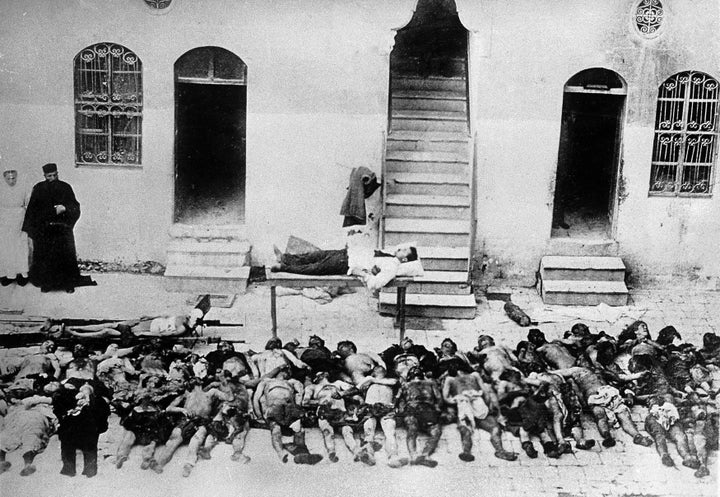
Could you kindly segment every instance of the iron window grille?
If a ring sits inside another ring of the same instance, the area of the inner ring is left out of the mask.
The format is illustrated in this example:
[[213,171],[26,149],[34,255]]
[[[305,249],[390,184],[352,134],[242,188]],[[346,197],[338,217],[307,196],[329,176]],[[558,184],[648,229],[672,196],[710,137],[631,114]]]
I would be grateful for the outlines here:
[[75,113],[76,121],[76,165],[86,165],[141,166],[142,84],[142,65],[140,60],[133,52],[118,44],[104,42],[85,48],[75,57],[74,64]]
[[144,0],[148,7],[158,10],[167,9],[165,8],[169,7],[172,2],[172,0]]
[[718,81],[703,72],[688,71],[673,75],[659,87],[649,193],[653,195],[691,196],[709,196],[712,192],[714,172],[713,166],[717,156],[719,95]]
[[635,26],[639,33],[646,37],[653,37],[657,35],[661,29],[665,15],[664,9],[660,0],[641,0],[636,5],[633,14]]

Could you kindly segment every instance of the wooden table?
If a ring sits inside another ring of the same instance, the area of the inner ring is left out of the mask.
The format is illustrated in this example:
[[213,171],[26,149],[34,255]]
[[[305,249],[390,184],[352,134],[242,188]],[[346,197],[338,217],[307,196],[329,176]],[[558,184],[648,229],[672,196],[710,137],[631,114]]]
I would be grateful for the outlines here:
[[[299,288],[324,287],[364,287],[363,281],[357,277],[344,275],[312,276],[266,270],[266,281],[257,283],[270,287],[271,295],[272,336],[277,338],[277,320],[276,287]],[[411,277],[399,277],[390,281],[386,286],[397,288],[397,299],[395,321],[400,330],[399,344],[403,340],[405,332],[405,305],[407,286],[415,280]]]

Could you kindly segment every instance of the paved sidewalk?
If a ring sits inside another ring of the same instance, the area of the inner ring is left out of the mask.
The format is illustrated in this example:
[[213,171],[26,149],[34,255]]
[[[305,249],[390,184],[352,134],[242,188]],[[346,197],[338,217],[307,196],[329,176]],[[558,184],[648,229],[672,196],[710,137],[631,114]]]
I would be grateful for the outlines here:
[[[486,433],[476,434],[475,463],[463,463],[457,457],[460,441],[454,426],[445,427],[437,455],[440,465],[434,470],[416,467],[393,470],[384,465],[384,454],[379,453],[377,467],[369,468],[353,463],[347,451],[339,454],[341,461],[335,465],[326,460],[311,468],[280,464],[270,446],[267,431],[251,430],[246,453],[254,459],[244,467],[229,461],[230,447],[222,445],[213,454],[213,462],[200,462],[189,479],[180,478],[183,447],[162,476],[139,470],[139,454],[136,450],[121,471],[114,468],[112,456],[120,432],[116,426],[101,438],[100,471],[95,479],[60,477],[59,446],[56,437],[37,461],[38,473],[28,478],[19,477],[20,455],[11,454],[12,470],[0,476],[0,494],[16,496],[69,495],[216,495],[311,495],[315,496],[398,495],[581,496],[715,496],[718,488],[716,454],[711,454],[711,476],[698,481],[689,468],[664,468],[653,448],[635,447],[625,434],[619,433],[617,447],[565,455],[558,460],[529,459],[523,454],[513,464],[495,459]],[[512,300],[526,310],[550,339],[582,320],[594,331],[603,330],[615,335],[636,318],[645,320],[654,334],[664,325],[673,324],[686,340],[700,343],[703,332],[719,330],[720,292],[679,292],[672,288],[632,291],[631,305],[622,309],[545,307],[533,289],[516,289]],[[97,274],[98,287],[78,288],[75,294],[41,294],[37,288],[0,287],[0,308],[23,309],[25,314],[56,317],[123,318],[182,311],[193,295],[165,293],[161,277],[120,274]],[[324,306],[300,295],[283,295],[278,298],[279,336],[284,339],[297,338],[304,344],[312,333],[322,336],[331,348],[341,339],[352,339],[361,350],[381,351],[398,339],[391,318],[379,316],[375,310],[376,301],[362,291],[338,297]],[[492,334],[498,342],[514,346],[528,331],[506,318],[501,303],[481,300],[475,320],[409,320],[408,336],[428,347],[436,347],[444,337],[452,337],[464,351],[474,347],[478,333]],[[261,350],[270,334],[269,288],[253,286],[228,309],[214,309],[210,317],[245,323],[240,329],[207,329],[209,335],[217,334],[247,341],[239,347]],[[322,454],[322,441],[316,429],[308,437],[309,446]],[[506,436],[507,444],[519,452],[519,444],[514,437]],[[634,417],[639,421],[645,416],[642,408],[634,408]],[[401,452],[405,451],[404,440],[400,440]]]

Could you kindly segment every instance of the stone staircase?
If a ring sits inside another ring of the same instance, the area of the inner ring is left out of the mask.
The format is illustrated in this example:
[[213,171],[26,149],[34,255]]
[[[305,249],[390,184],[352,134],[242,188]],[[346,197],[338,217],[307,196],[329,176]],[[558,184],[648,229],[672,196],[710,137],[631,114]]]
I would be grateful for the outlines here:
[[[468,277],[471,237],[470,138],[468,133],[466,80],[464,70],[455,71],[463,76],[420,76],[404,66],[399,73],[393,72],[391,84],[391,119],[385,155],[383,228],[382,245],[387,248],[409,241],[416,241],[426,275],[409,286],[406,297],[407,315],[414,316],[473,319],[476,311],[476,303]],[[391,314],[395,313],[395,289],[385,288],[380,295],[380,313]]]
[[175,224],[170,231],[171,240],[167,250],[167,267],[165,273],[165,286],[168,291],[181,292],[216,293],[242,294],[246,291],[250,270],[250,244],[247,239],[243,225],[207,225],[203,226]]
[[621,258],[617,256],[617,242],[610,240],[595,240],[553,239],[550,245],[550,250],[558,254],[543,257],[540,266],[539,291],[545,304],[594,306],[603,303],[612,306],[627,306],[628,290],[625,284],[625,276],[626,268]]

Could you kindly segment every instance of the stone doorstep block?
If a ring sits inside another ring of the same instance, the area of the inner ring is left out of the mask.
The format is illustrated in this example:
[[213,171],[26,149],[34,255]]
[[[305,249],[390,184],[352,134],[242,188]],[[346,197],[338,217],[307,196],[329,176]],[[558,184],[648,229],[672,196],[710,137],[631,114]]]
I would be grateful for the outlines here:
[[511,300],[512,294],[512,288],[500,286],[492,285],[487,288],[485,294],[486,300],[497,300],[506,302]]
[[164,281],[165,288],[168,292],[191,293],[220,293],[245,294],[247,289],[248,283],[247,279],[202,278],[188,277],[169,277],[165,276]]

